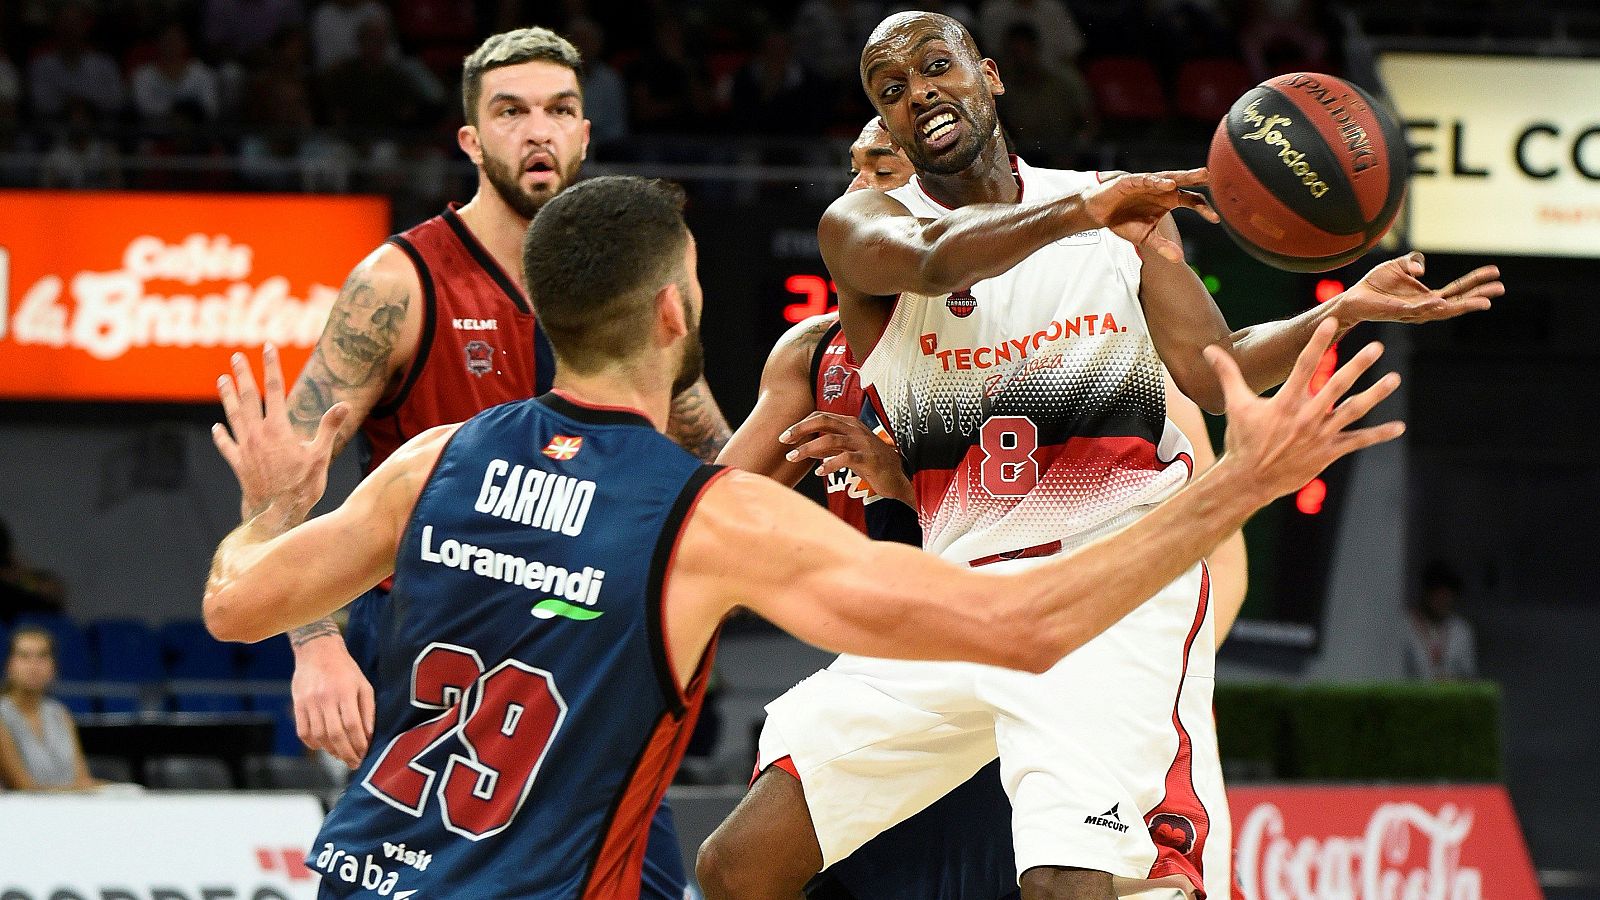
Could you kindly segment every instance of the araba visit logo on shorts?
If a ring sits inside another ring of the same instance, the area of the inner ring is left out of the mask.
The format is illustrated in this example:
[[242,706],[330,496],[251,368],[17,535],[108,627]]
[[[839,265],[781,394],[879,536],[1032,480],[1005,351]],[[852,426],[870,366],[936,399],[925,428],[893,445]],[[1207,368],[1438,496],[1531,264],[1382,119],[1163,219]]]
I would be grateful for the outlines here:
[[[101,360],[117,359],[132,348],[151,346],[184,347],[255,346],[270,342],[282,347],[310,347],[317,341],[338,292],[335,286],[312,284],[305,299],[291,296],[288,279],[275,275],[251,284],[254,252],[249,245],[233,243],[226,234],[206,235],[196,233],[173,245],[149,234],[132,238],[122,254],[121,268],[107,272],[79,271],[69,278],[48,274],[23,290],[8,322],[0,323],[0,336],[8,335],[19,344],[78,348]],[[169,293],[153,293],[146,287],[150,282],[181,286]],[[0,299],[0,310],[9,305]]]
[[1413,802],[1384,803],[1373,812],[1362,835],[1291,839],[1285,835],[1285,816],[1278,806],[1266,802],[1254,808],[1239,830],[1236,845],[1236,872],[1238,884],[1246,900],[1388,900],[1395,897],[1422,900],[1483,900],[1482,871],[1460,864],[1461,848],[1473,828],[1473,812],[1445,803],[1436,814]]

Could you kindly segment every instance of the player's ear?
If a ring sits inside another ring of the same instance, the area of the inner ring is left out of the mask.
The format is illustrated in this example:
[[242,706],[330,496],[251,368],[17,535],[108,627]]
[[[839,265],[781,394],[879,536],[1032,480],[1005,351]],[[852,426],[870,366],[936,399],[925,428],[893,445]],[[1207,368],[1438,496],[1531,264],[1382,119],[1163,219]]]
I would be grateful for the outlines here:
[[687,310],[688,298],[683,296],[676,282],[669,282],[658,291],[655,299],[657,326],[663,338],[663,344],[669,344],[688,334],[690,317]]
[[591,138],[592,122],[586,118],[582,122],[582,126],[583,132],[582,137],[580,161],[586,160]]
[[475,166],[481,166],[483,162],[483,155],[476,128],[471,123],[460,127],[457,133],[458,145],[468,157]]
[[980,63],[980,67],[993,95],[1001,95],[1005,93],[1005,88],[999,75],[997,63],[991,58],[983,58]]

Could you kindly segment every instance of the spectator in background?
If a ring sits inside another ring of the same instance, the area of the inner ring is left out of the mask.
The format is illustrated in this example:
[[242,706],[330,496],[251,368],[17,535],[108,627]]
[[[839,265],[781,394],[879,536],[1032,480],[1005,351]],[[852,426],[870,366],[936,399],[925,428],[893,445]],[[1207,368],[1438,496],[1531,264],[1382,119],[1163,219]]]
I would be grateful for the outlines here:
[[731,94],[731,110],[736,126],[741,130],[770,135],[814,133],[822,124],[821,120],[829,111],[825,104],[826,93],[815,77],[793,54],[789,36],[780,31],[770,31],[762,40],[759,53],[735,74]]
[[889,14],[907,11],[923,11],[946,15],[957,20],[973,34],[978,32],[978,18],[971,7],[961,2],[944,2],[944,0],[925,0],[925,2],[893,2],[884,13]]
[[0,49],[0,132],[9,132],[16,124],[21,91],[21,85],[17,69],[8,57]]
[[[359,54],[362,26],[371,19],[380,18],[393,34],[388,10],[377,0],[325,0],[312,15],[310,29],[315,70],[323,73]],[[394,54],[398,49],[390,46],[389,51]]]
[[362,21],[358,31],[358,46],[356,55],[326,70],[320,77],[320,89],[326,121],[333,126],[374,132],[389,128],[410,128],[419,125],[427,102],[406,70],[391,52],[393,42],[387,17],[374,16]]
[[1009,29],[1018,24],[1030,25],[1039,37],[1042,58],[1048,67],[1061,70],[1073,67],[1085,44],[1083,33],[1061,0],[990,0],[981,7],[979,18],[980,52],[993,53],[1002,46]]
[[10,528],[0,519],[0,623],[9,624],[19,613],[60,613],[63,609],[64,591],[59,577],[53,573],[29,568],[16,555]]
[[603,55],[605,36],[599,24],[587,17],[577,17],[570,24],[567,36],[579,51],[583,60],[581,83],[585,115],[591,122],[590,138],[592,146],[599,147],[628,136],[628,107],[627,90],[620,73],[606,61]]
[[1326,71],[1328,43],[1321,30],[1316,27],[1312,9],[1305,0],[1251,0],[1247,5],[1239,38],[1240,47],[1254,77],[1262,79],[1292,71]]
[[90,775],[74,724],[65,706],[48,695],[56,677],[53,636],[37,626],[22,626],[12,635],[5,667],[5,681],[0,690],[0,729],[6,733],[6,740],[0,742],[0,781],[14,790],[86,790],[104,784]]
[[185,125],[216,121],[220,111],[217,77],[210,67],[191,55],[187,36],[181,25],[174,23],[165,26],[158,38],[155,57],[135,70],[130,79],[134,107],[143,125],[166,128],[176,127],[179,119]]
[[711,107],[707,80],[698,62],[688,55],[682,26],[664,7],[654,33],[655,40],[626,71],[634,129],[642,132],[663,133],[680,133],[702,127]]
[[1422,576],[1422,593],[1410,610],[1411,627],[1405,662],[1406,673],[1409,677],[1431,680],[1475,678],[1477,674],[1476,646],[1472,626],[1454,610],[1462,592],[1461,578],[1444,563],[1435,560],[1426,567]]
[[883,17],[882,5],[871,0],[806,0],[795,13],[791,30],[794,45],[804,47],[807,61],[823,78],[833,84],[856,85],[859,81],[859,67],[862,48],[871,32]]
[[91,19],[88,10],[80,3],[67,3],[57,11],[54,26],[54,40],[50,48],[35,57],[29,68],[29,83],[33,111],[41,117],[59,121],[68,117],[69,107],[76,101],[83,103],[101,117],[115,116],[124,106],[124,87],[120,68],[109,55],[92,47],[88,42]]
[[202,30],[205,52],[215,59],[252,59],[265,52],[279,32],[288,27],[303,24],[304,12],[299,0],[206,0],[202,16]]
[[1036,165],[1056,166],[1071,162],[1094,129],[1094,113],[1090,91],[1075,68],[1055,69],[1048,65],[1042,54],[1040,36],[1032,25],[1019,22],[1008,29],[999,50],[1000,73],[1007,91],[998,98],[998,110],[1018,153]]
[[121,154],[115,142],[105,136],[98,124],[99,117],[82,98],[73,98],[67,103],[65,124],[44,156],[39,173],[39,186],[49,188],[112,189],[124,187]]

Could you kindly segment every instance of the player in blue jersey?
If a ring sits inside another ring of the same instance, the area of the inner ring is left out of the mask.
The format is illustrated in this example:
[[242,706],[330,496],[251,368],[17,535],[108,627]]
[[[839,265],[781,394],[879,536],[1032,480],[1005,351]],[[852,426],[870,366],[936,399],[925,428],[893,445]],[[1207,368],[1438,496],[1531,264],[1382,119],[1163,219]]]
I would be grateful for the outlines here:
[[[1382,351],[1370,344],[1315,392],[1307,389],[1334,328],[1319,328],[1283,390],[1269,400],[1252,395],[1226,353],[1209,351],[1233,418],[1225,457],[1170,501],[1128,528],[1021,574],[988,574],[955,566],[903,545],[869,541],[791,491],[758,475],[706,466],[662,436],[674,388],[700,373],[700,296],[693,245],[674,193],[650,180],[612,176],[578,184],[545,205],[531,225],[523,254],[528,287],[560,362],[553,394],[491,408],[461,425],[434,428],[405,444],[329,515],[302,521],[323,491],[331,446],[348,409],[336,404],[297,451],[298,490],[284,494],[225,538],[217,550],[203,603],[207,625],[219,639],[257,641],[325,615],[391,572],[396,616],[378,639],[383,659],[409,661],[380,671],[374,742],[351,785],[330,813],[310,855],[326,897],[636,898],[649,817],[671,778],[693,724],[721,621],[744,606],[804,639],[832,650],[921,659],[958,659],[1041,671],[1111,625],[1276,497],[1296,489],[1336,458],[1401,434],[1401,424],[1352,427],[1399,384],[1392,373],[1347,399],[1343,396]],[[262,395],[247,371],[223,391],[231,433],[218,444],[233,467],[250,466],[265,431],[287,427],[281,380]]]
[[[540,205],[577,179],[589,145],[580,80],[582,61],[575,46],[547,29],[532,27],[492,35],[465,59],[462,74],[464,124],[458,137],[478,172],[475,198],[385,242],[352,272],[330,315],[326,332],[288,395],[288,409],[295,430],[281,435],[288,442],[313,433],[320,417],[337,401],[353,409],[336,447],[360,430],[371,470],[407,439],[435,425],[458,422],[490,406],[546,392],[554,369],[521,285],[520,246],[530,218]],[[289,637],[296,658],[292,689],[296,729],[307,746],[327,751],[354,769],[366,753],[371,736],[375,635],[382,626],[387,588],[381,585],[351,604],[344,633],[328,618],[294,630]],[[729,428],[703,380],[676,397],[669,434],[709,462],[726,440]],[[645,896],[655,900],[683,900],[688,881],[670,811],[664,804],[657,816],[645,873]],[[283,487],[283,479],[268,465],[239,482],[246,517]],[[488,370],[472,370],[464,352],[474,346],[494,350],[497,365]]]

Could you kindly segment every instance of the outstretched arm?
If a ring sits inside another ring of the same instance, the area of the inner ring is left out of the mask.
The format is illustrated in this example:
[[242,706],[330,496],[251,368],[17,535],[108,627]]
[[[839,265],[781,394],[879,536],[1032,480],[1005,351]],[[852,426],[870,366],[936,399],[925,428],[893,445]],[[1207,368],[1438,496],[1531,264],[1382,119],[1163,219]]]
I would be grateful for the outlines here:
[[[342,505],[330,513],[305,522],[303,508],[271,504],[226,536],[216,551],[205,593],[202,612],[209,631],[220,640],[255,642],[327,615],[393,572],[397,551],[413,507],[449,436],[458,425],[434,427],[408,442],[358,485]],[[326,417],[315,441],[330,451],[335,424]]]
[[1153,229],[1157,220],[1180,205],[1216,217],[1198,194],[1184,189],[1205,183],[1205,169],[1151,174],[1120,175],[1081,194],[1037,202],[1009,204],[979,204],[963,207],[926,224],[918,220],[897,200],[876,191],[848,192],[830,205],[819,226],[819,239],[825,261],[835,279],[866,295],[884,296],[907,292],[929,295],[948,293],[1005,272],[1048,243],[1095,227],[1108,227],[1128,239],[1166,254],[1181,255],[1181,250]]
[[1279,383],[1292,365],[1296,350],[1325,318],[1337,323],[1339,337],[1358,324],[1372,320],[1417,324],[1445,320],[1468,313],[1490,309],[1492,300],[1506,293],[1496,265],[1482,266],[1438,289],[1431,289],[1419,279],[1426,273],[1423,253],[1415,251],[1374,266],[1357,284],[1328,301],[1290,319],[1247,327],[1232,334],[1233,352],[1251,387],[1259,391]]
[[[1322,321],[1330,319],[1338,324],[1338,337],[1362,321],[1395,321],[1413,323],[1437,321],[1488,308],[1492,299],[1505,293],[1496,266],[1484,266],[1436,291],[1419,281],[1425,270],[1422,254],[1414,252],[1380,264],[1347,291],[1293,318],[1231,330],[1197,275],[1180,259],[1142,251],[1140,297],[1156,348],[1181,391],[1212,413],[1221,413],[1222,392],[1201,351],[1214,344],[1231,350],[1249,386],[1259,393],[1278,384],[1288,375],[1297,355]],[[1157,230],[1176,247],[1181,237],[1170,216],[1162,219]]]
[[[1269,500],[1298,488],[1336,458],[1401,434],[1400,423],[1347,430],[1396,388],[1399,376],[1387,375],[1366,391],[1338,402],[1382,350],[1370,344],[1312,395],[1307,388],[1334,328],[1322,327],[1298,360],[1287,389],[1269,400],[1253,396],[1225,351],[1207,351],[1233,411],[1227,453],[1210,471],[1128,528],[1025,572],[996,576],[950,564],[909,547],[872,542],[772,482],[735,472],[711,483],[684,532],[667,586],[668,628],[677,672],[690,672],[722,617],[735,606],[746,606],[809,642],[833,650],[896,658],[962,659],[1040,671],[1105,630],[1189,567]],[[755,565],[739,565],[729,560],[732,552]]]

